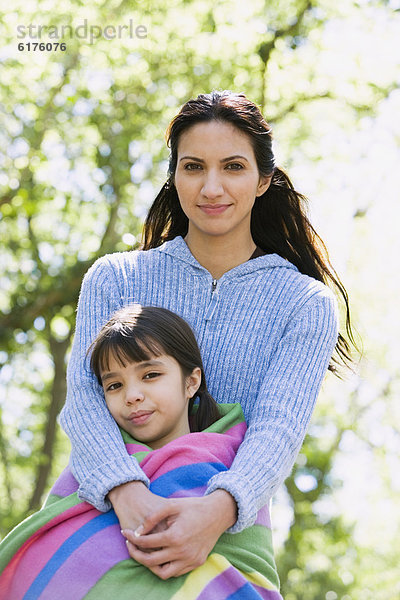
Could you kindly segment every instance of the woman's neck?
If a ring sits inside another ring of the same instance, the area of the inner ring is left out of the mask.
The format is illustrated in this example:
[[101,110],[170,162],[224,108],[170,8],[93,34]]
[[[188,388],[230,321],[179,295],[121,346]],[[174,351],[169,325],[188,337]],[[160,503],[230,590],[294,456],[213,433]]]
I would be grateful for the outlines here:
[[256,248],[256,245],[250,235],[246,240],[241,240],[235,239],[232,235],[229,240],[221,236],[197,236],[188,232],[184,239],[192,254],[201,265],[208,270],[214,279],[218,279],[226,272],[250,259]]

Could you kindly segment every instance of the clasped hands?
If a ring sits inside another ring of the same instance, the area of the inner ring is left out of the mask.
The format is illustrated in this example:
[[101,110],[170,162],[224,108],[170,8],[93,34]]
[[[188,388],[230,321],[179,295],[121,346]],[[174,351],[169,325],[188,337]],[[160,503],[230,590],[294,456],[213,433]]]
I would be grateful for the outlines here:
[[131,557],[148,568],[161,579],[180,576],[203,564],[223,532],[234,524],[237,518],[237,505],[232,496],[224,490],[219,489],[204,497],[167,499],[155,495],[141,482],[134,481],[124,484],[110,491],[109,496],[120,523],[122,535],[126,538],[128,551]]

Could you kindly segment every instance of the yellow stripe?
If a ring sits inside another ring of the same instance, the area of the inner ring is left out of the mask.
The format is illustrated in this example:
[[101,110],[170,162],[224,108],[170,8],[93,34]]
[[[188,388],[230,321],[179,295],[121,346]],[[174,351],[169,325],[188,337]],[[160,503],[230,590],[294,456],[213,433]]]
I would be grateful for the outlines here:
[[189,573],[182,587],[172,596],[171,600],[195,600],[202,591],[206,585],[225,570],[231,566],[231,565],[227,559],[221,555],[214,553],[208,557],[206,561],[202,566],[198,567]]
[[258,572],[247,573],[237,569],[250,583],[254,584],[269,590],[275,591],[279,591],[267,578]]
[[[189,573],[183,585],[171,598],[171,600],[195,600],[207,585],[216,577],[232,566],[230,562],[223,556],[216,553],[212,553],[204,564]],[[257,572],[247,573],[237,569],[247,581],[268,590],[279,591],[266,577]]]

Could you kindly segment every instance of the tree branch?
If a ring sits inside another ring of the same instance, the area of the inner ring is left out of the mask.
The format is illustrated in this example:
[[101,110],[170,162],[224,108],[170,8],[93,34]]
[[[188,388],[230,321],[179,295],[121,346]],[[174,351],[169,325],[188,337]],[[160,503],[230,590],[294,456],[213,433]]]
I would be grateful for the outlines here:
[[267,66],[277,42],[280,38],[294,35],[298,32],[306,14],[313,6],[312,0],[308,0],[290,24],[285,27],[275,30],[272,39],[266,42],[263,42],[258,48],[257,52],[260,57],[262,62],[261,69],[261,80],[260,103],[261,112],[263,112],[265,107],[266,91]]
[[[4,475],[4,481],[7,497],[8,508],[12,505],[12,488],[11,484],[9,462],[8,457],[7,446],[5,442],[5,438],[3,434],[3,430],[2,409],[0,405],[0,454],[3,467]],[[1,508],[4,509],[4,506]]]

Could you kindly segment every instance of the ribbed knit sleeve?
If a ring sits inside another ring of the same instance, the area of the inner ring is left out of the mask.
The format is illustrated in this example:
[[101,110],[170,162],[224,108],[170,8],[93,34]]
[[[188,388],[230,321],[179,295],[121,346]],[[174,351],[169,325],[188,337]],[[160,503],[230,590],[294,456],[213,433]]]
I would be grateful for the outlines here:
[[109,491],[116,486],[132,480],[140,480],[149,486],[149,481],[134,458],[128,455],[118,427],[107,408],[102,389],[90,368],[89,360],[86,355],[92,341],[113,313],[122,306],[121,295],[112,266],[106,256],[98,260],[88,271],[83,281],[78,305],[75,336],[67,371],[67,400],[60,416],[60,424],[71,440],[72,449],[70,463],[73,474],[80,483],[78,496],[103,512],[111,508],[110,502],[105,498]]
[[238,532],[254,523],[258,509],[268,501],[290,472],[303,441],[323,378],[337,340],[337,306],[333,296],[327,288],[312,296],[297,313],[290,319],[270,361],[257,397],[248,418],[248,430],[230,470],[216,475],[211,479],[206,494],[210,493],[219,488],[225,489],[231,493],[238,505],[238,521],[228,532]]

